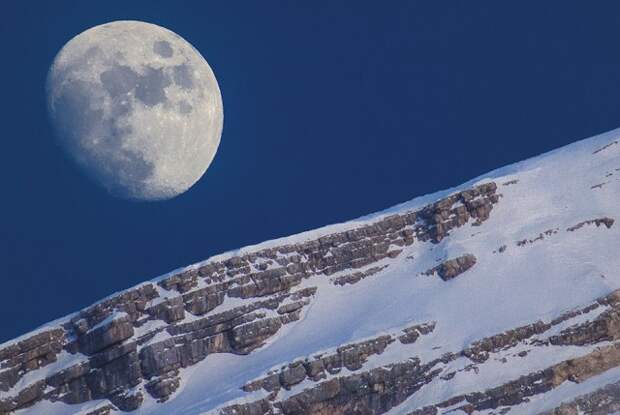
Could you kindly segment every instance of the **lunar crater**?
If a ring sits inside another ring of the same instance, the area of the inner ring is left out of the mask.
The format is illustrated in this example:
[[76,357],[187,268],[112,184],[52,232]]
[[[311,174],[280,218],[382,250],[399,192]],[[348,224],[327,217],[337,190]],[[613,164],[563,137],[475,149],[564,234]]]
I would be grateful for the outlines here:
[[192,107],[187,101],[183,100],[182,99],[179,103],[179,112],[183,114],[188,114],[192,111]]
[[186,64],[181,64],[173,67],[173,76],[175,84],[186,90],[191,90],[194,85],[194,81],[193,76],[189,68]]
[[139,77],[138,80],[135,91],[136,97],[146,105],[151,106],[166,102],[166,95],[165,88],[171,84],[169,77],[164,72],[161,68],[157,69],[149,66],[145,67],[145,74]]
[[173,50],[170,44],[166,41],[160,40],[161,41],[156,41],[153,45],[153,51],[159,55],[165,58],[169,58],[173,56]]
[[49,72],[46,86],[50,116],[61,145],[86,173],[113,194],[125,198],[144,200],[159,200],[173,197],[187,190],[204,174],[214,156],[220,141],[223,119],[221,95],[214,74],[205,60],[193,47],[179,36],[161,27],[143,22],[121,21],[95,27],[80,34],[67,43],[58,54]]

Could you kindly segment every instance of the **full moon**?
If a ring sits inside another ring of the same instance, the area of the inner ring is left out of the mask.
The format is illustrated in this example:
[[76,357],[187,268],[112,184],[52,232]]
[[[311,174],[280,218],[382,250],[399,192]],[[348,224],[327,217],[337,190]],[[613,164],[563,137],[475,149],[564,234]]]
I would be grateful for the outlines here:
[[157,25],[136,21],[116,21],[91,28],[71,39],[58,53],[49,71],[46,84],[47,101],[50,117],[59,142],[73,160],[92,178],[115,196],[137,200],[162,200],[172,198],[184,192],[199,180],[211,163],[219,145],[223,123],[223,108],[220,90],[213,72],[207,62],[193,46],[176,34]]

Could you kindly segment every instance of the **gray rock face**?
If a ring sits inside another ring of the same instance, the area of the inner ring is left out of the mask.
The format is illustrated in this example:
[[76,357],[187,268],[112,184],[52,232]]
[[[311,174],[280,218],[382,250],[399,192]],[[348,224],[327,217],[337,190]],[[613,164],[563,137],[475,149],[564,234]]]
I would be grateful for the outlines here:
[[114,320],[110,323],[86,333],[78,339],[78,343],[79,351],[87,355],[91,355],[123,341],[133,336],[134,332],[131,322],[128,319],[124,318],[122,319]]
[[540,415],[588,415],[611,414],[620,411],[620,382],[616,382],[608,385],[592,393],[577,398],[571,402],[562,404],[553,410]]
[[445,281],[452,279],[463,273],[471,268],[475,265],[477,260],[475,256],[471,254],[467,254],[456,258],[445,261],[439,265],[425,272],[426,275],[432,275],[437,274]]
[[40,333],[0,350],[0,361],[3,369],[0,373],[0,391],[6,392],[16,384],[24,373],[36,370],[51,363],[55,362],[65,343],[65,332],[61,328]]
[[427,323],[413,326],[407,328],[403,330],[403,334],[398,337],[399,341],[404,344],[411,344],[415,342],[421,335],[425,335],[431,333],[435,328],[436,323],[434,322]]
[[[338,374],[344,369],[351,371],[356,371],[362,368],[370,356],[382,354],[387,347],[395,340],[393,336],[385,335],[368,341],[341,346],[334,353],[317,356],[313,359],[292,362],[281,370],[272,372],[265,377],[244,385],[243,390],[251,392],[263,389],[268,392],[276,392],[283,388],[287,390],[306,379],[316,382],[330,375]],[[415,330],[415,327],[406,330]]]
[[567,231],[575,231],[587,225],[594,225],[597,227],[604,225],[608,230],[612,227],[615,221],[614,218],[604,217],[602,218],[593,219],[581,222],[571,227],[567,228]]

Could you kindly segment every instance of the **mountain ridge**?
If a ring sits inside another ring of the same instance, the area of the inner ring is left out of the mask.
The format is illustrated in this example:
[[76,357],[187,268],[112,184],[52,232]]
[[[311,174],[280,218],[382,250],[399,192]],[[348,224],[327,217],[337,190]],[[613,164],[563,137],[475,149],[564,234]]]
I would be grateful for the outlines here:
[[[112,295],[80,311],[43,326],[30,333],[0,345],[0,413],[103,414],[134,410],[150,414],[267,414],[271,413],[362,414],[432,414],[455,410],[470,413],[537,413],[557,409],[545,401],[590,413],[609,413],[620,409],[620,398],[605,412],[582,409],[592,404],[575,401],[590,393],[598,399],[620,379],[620,357],[619,276],[612,273],[620,265],[613,254],[619,238],[616,225],[620,169],[619,129],[490,172],[454,188],[417,198],[375,214],[224,253],[168,273]],[[590,391],[586,386],[608,377],[610,382]],[[582,388],[555,399],[574,383]]]

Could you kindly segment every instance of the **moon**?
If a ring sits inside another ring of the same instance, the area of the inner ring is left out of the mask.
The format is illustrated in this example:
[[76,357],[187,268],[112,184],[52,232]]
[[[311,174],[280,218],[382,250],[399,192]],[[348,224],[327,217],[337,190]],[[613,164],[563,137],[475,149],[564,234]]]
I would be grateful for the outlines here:
[[207,62],[191,44],[173,32],[157,25],[138,21],[116,21],[88,29],[70,40],[56,56],[47,76],[46,91],[48,110],[58,141],[74,161],[96,182],[118,197],[136,200],[166,200],[183,193],[200,179],[214,158],[220,141],[223,124],[223,106],[220,90],[214,74]]

